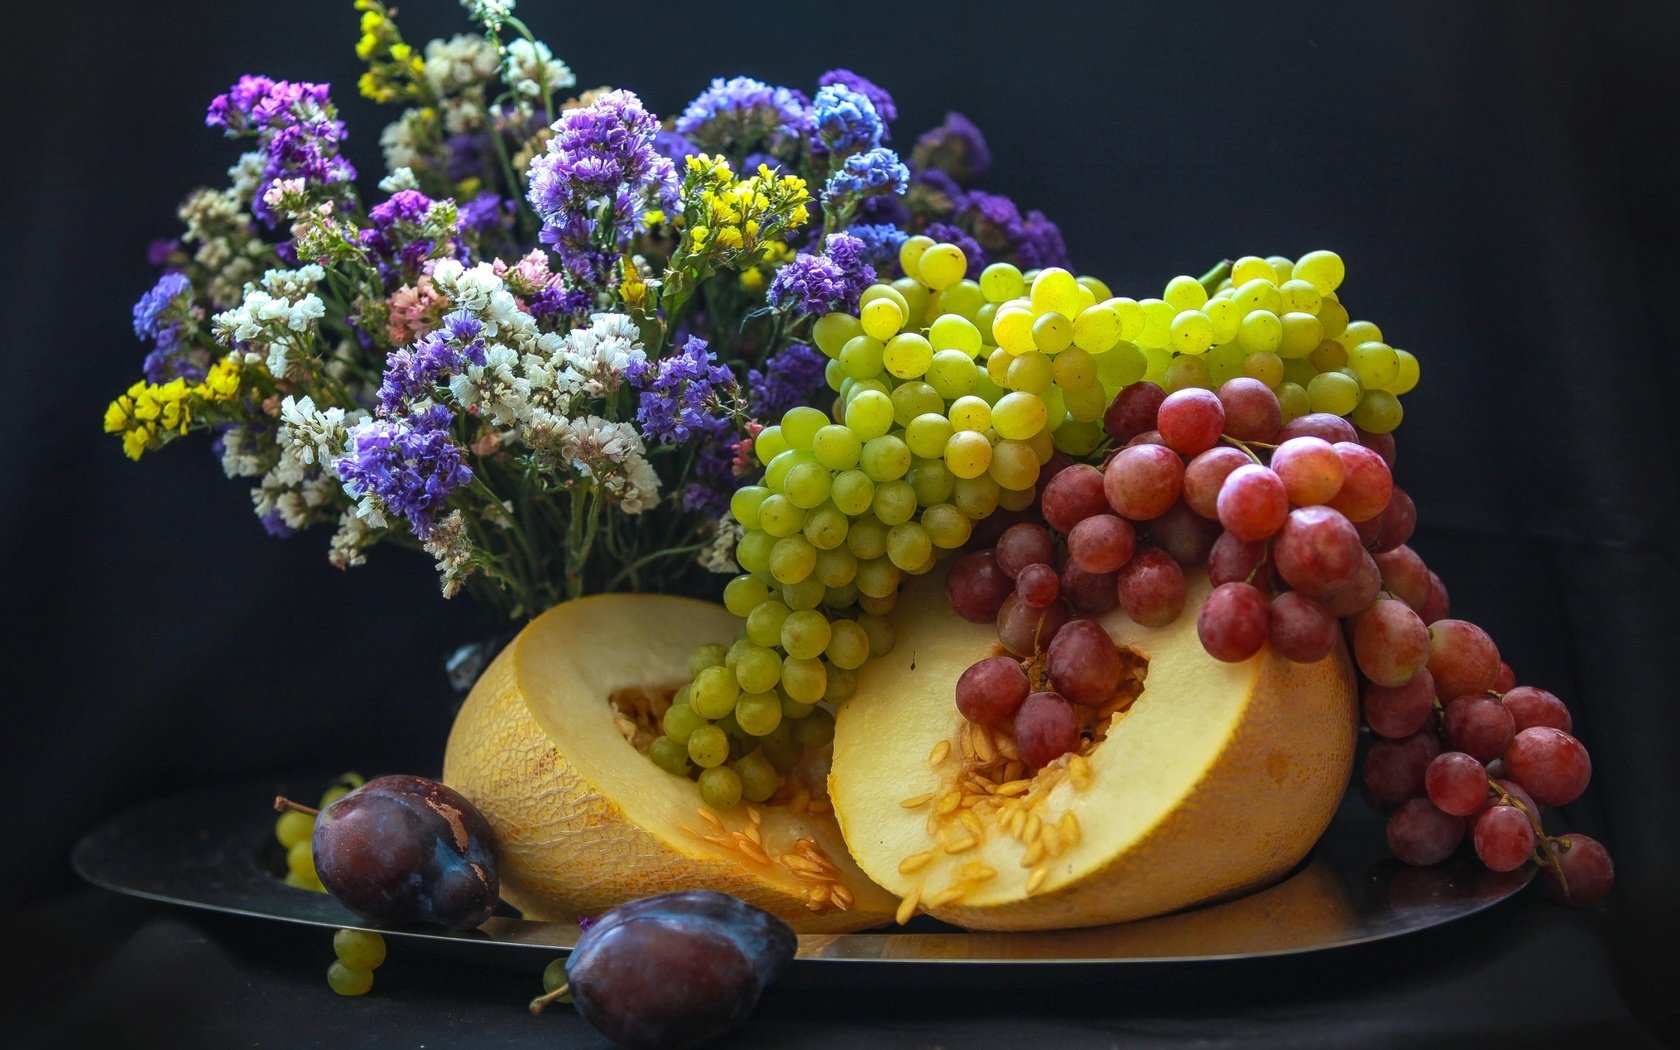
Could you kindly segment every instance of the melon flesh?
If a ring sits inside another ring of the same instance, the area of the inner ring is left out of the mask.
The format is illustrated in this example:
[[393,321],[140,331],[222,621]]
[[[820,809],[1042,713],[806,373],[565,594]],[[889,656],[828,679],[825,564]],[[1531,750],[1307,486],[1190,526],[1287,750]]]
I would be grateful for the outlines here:
[[[502,898],[531,919],[565,919],[592,915],[636,897],[679,889],[709,889],[729,893],[785,919],[802,932],[840,932],[876,926],[890,919],[898,902],[863,875],[850,858],[832,816],[769,805],[752,806],[768,863],[757,862],[738,848],[705,840],[751,833],[748,804],[717,814],[726,829],[722,835],[705,821],[697,783],[665,772],[636,750],[620,731],[609,698],[635,689],[668,694],[687,681],[687,654],[697,644],[733,636],[739,621],[719,605],[668,596],[604,595],[563,603],[529,623],[482,674],[456,718],[446,748],[442,779],[478,806],[496,831]],[[825,880],[803,877],[781,857],[800,851],[802,840],[832,863],[849,902],[842,908],[832,898],[813,911],[811,896]]]
[[[994,627],[963,622],[945,604],[942,572],[912,581],[892,617],[898,640],[893,652],[862,669],[856,695],[838,710],[830,791],[848,847],[866,875],[940,919],[972,929],[1017,930],[1083,927],[1155,916],[1275,882],[1305,857],[1333,816],[1351,773],[1357,730],[1354,678],[1344,649],[1312,665],[1295,664],[1266,649],[1246,662],[1224,664],[1205,653],[1196,634],[1196,613],[1210,589],[1204,572],[1193,572],[1186,611],[1172,626],[1143,629],[1118,609],[1099,620],[1117,644],[1148,660],[1142,691],[1087,757],[1089,776],[1082,788],[1070,774],[1066,756],[1049,765],[1025,796],[1030,826],[1011,829],[1010,804],[976,806],[973,822],[936,814],[942,800],[954,791],[965,766],[962,742],[966,723],[954,705],[954,683],[967,666],[998,651]],[[1039,827],[1055,824],[1053,856]],[[935,766],[929,757],[947,749],[950,755]]]

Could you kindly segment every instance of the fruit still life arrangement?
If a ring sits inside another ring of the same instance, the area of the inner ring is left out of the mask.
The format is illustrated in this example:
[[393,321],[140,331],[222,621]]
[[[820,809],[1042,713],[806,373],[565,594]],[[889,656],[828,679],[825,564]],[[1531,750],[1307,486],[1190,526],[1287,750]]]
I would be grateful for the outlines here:
[[[586,89],[502,0],[465,0],[476,31],[413,46],[381,0],[359,0],[363,96],[401,109],[379,137],[387,169],[370,200],[341,148],[347,133],[325,85],[247,76],[211,102],[207,124],[246,145],[225,188],[196,190],[179,208],[185,232],[152,252],[163,274],[133,309],[145,374],[110,404],[104,425],[133,459],[204,431],[228,476],[251,479],[255,513],[277,537],[327,525],[332,565],[359,566],[384,542],[433,559],[445,598],[464,594],[515,632],[477,676],[442,750],[441,777],[349,778],[314,806],[278,800],[290,884],[329,893],[370,926],[477,927],[499,906],[585,928],[532,1009],[563,999],[623,1046],[684,1046],[735,1026],[794,957],[796,936],[887,928],[921,914],[974,931],[1069,930],[1162,915],[1269,887],[1307,857],[1350,788],[1385,815],[1392,856],[1417,867],[1469,853],[1496,873],[1532,867],[1562,902],[1589,906],[1610,892],[1613,866],[1602,844],[1547,823],[1586,788],[1592,765],[1560,697],[1518,678],[1485,630],[1452,614],[1446,585],[1409,544],[1419,511],[1393,478],[1403,398],[1419,383],[1419,362],[1343,296],[1344,260],[1330,251],[1206,260],[1157,289],[1116,290],[1073,267],[1055,223],[981,187],[991,158],[981,132],[956,112],[898,152],[891,94],[851,70],[828,70],[810,93],[741,77],[715,80],[675,118],[660,120],[626,89]],[[367,992],[386,949],[377,932],[344,929],[328,982],[343,995]]]

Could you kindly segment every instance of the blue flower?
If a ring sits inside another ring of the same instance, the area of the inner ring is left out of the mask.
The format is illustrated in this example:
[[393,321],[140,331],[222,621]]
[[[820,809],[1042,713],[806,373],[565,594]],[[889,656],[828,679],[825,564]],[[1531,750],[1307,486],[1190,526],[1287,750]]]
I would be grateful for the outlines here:
[[751,370],[748,374],[749,403],[753,416],[759,419],[778,419],[793,407],[812,403],[824,383],[827,360],[819,351],[805,344],[793,343],[767,361],[763,371]]
[[749,77],[736,77],[731,79],[715,78],[707,89],[693,100],[676,122],[675,129],[704,151],[726,154],[738,158],[760,146],[788,159],[796,154],[800,141],[813,129],[808,99],[801,93],[785,87],[774,87]]
[[836,84],[823,87],[816,94],[812,108],[815,127],[814,147],[819,145],[837,158],[871,149],[879,145],[883,137],[884,125],[869,98],[844,86]]
[[[818,80],[819,86],[841,85],[867,98],[884,126],[897,119],[897,109],[892,96],[885,90],[866,78],[847,69],[837,68],[824,73]],[[882,141],[889,140],[890,134],[883,128]]]
[[343,480],[346,493],[357,500],[372,496],[392,512],[407,518],[419,539],[429,537],[436,516],[456,490],[469,483],[473,476],[460,445],[451,438],[448,428],[452,417],[446,407],[435,405],[411,418],[372,419],[352,429],[349,454],[335,461],[334,469]]
[[626,368],[626,378],[640,391],[636,422],[645,438],[667,444],[687,441],[698,434],[712,433],[718,420],[728,423],[732,414],[724,402],[736,392],[738,384],[732,371],[717,362],[704,339],[692,335],[677,353],[655,361],[635,360]]
[[869,197],[887,195],[903,196],[909,185],[909,171],[892,149],[877,146],[864,152],[849,156],[830,177],[824,191],[825,203],[834,210],[844,212]]

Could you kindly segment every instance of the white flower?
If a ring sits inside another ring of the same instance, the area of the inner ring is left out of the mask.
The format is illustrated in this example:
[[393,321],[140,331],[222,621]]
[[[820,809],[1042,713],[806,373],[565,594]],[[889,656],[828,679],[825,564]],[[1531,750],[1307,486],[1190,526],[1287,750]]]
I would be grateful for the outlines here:
[[546,411],[536,411],[523,436],[526,444],[558,466],[566,465],[597,482],[604,493],[626,513],[640,514],[657,502],[660,480],[645,456],[645,447],[638,432],[628,423],[609,421],[596,416],[568,419]]
[[262,151],[248,151],[240,156],[233,166],[228,169],[227,173],[232,183],[232,192],[236,200],[248,201],[252,199],[266,172],[267,158]]
[[576,78],[565,62],[555,59],[547,44],[534,42],[521,38],[508,43],[502,74],[504,82],[518,94],[535,99],[555,90],[576,86]]
[[424,70],[427,83],[438,96],[449,96],[473,85],[487,82],[496,76],[500,68],[500,57],[495,46],[482,35],[458,34],[449,40],[433,39],[425,47]]
[[277,438],[282,447],[291,450],[302,464],[319,464],[330,470],[333,461],[344,454],[348,441],[348,428],[366,419],[368,414],[360,409],[348,415],[342,407],[334,406],[323,411],[316,407],[311,397],[305,396],[300,400],[289,395],[282,400]]
[[602,313],[593,316],[590,327],[575,329],[567,335],[558,350],[556,386],[563,393],[603,397],[616,390],[631,362],[646,362],[645,353],[639,342],[640,332],[632,320],[622,314]]
[[408,109],[401,117],[389,124],[382,130],[379,141],[387,167],[394,172],[406,168],[411,168],[420,158],[419,144],[414,131],[414,123],[421,119],[420,110]]
[[485,349],[485,365],[468,364],[462,372],[451,377],[449,383],[451,393],[464,409],[481,407],[492,423],[501,426],[512,426],[529,418],[532,411],[530,401],[531,383],[517,372],[520,361],[518,353],[510,347],[497,343]]
[[339,527],[330,541],[329,562],[339,569],[366,564],[365,550],[377,540],[376,531],[362,519],[354,508],[344,510],[339,519]]
[[263,474],[266,468],[263,455],[256,438],[248,428],[234,425],[222,433],[222,466],[226,477],[255,477]]
[[490,29],[500,29],[510,17],[516,0],[461,0],[461,6],[469,11],[472,18]]
[[434,524],[430,533],[423,543],[424,549],[434,557],[440,577],[442,593],[445,598],[451,598],[458,594],[471,570],[471,560],[473,549],[463,516],[459,510],[454,510]]
[[418,181],[411,167],[404,165],[398,165],[388,175],[379,181],[377,185],[380,190],[389,194],[394,194],[401,191],[418,189]]
[[710,545],[697,555],[697,562],[709,572],[734,575],[742,570],[733,556],[738,540],[745,534],[745,528],[730,515],[717,520]]

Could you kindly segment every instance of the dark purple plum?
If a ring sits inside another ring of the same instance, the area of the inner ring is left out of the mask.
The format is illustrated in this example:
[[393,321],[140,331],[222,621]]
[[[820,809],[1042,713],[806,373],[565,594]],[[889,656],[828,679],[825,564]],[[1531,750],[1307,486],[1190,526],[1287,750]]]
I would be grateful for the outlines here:
[[590,923],[565,963],[568,983],[575,1008],[592,1026],[615,1043],[634,1050],[674,1050],[701,1045],[737,1026],[751,1013],[764,989],[781,975],[795,954],[798,941],[791,927],[775,916],[726,894],[709,891],[683,891],[641,898],[605,912]]
[[388,926],[420,924],[459,930],[476,928],[490,916],[500,896],[494,835],[484,816],[462,795],[441,783],[414,775],[391,775],[377,778],[324,808],[317,817],[312,842],[314,862],[323,887],[346,908],[370,922]]

